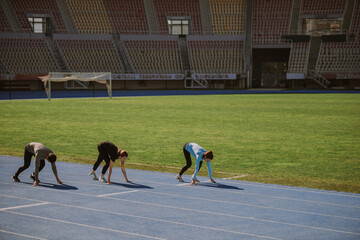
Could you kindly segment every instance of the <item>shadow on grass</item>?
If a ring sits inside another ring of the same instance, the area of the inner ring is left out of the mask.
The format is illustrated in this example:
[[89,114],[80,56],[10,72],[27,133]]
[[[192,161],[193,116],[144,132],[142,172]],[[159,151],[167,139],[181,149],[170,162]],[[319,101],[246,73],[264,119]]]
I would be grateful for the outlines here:
[[228,185],[220,183],[199,183],[195,185],[202,186],[216,188],[224,189],[237,190],[244,190],[243,188],[239,188],[239,187]]
[[[36,187],[42,187],[54,189],[61,190],[78,190],[78,188],[77,187],[65,184],[55,184],[43,182],[40,182],[38,186]],[[31,185],[33,185],[33,183],[26,182],[22,182],[20,183]]]
[[112,185],[116,185],[121,186],[126,188],[137,189],[152,189],[154,188],[146,185],[144,185],[133,183],[123,183],[111,182]]

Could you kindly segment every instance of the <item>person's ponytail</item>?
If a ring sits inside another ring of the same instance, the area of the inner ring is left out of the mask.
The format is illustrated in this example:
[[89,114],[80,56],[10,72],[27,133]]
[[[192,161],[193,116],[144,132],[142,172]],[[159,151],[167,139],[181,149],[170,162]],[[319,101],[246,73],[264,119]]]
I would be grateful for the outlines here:
[[207,151],[207,153],[206,151],[203,155],[204,160],[205,158],[210,159],[212,160],[213,158],[213,152],[211,151]]

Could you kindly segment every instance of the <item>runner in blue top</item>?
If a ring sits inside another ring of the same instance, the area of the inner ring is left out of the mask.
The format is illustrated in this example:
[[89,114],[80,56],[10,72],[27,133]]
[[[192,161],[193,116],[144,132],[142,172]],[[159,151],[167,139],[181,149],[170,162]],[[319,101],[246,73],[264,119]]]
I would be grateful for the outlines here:
[[183,173],[189,168],[190,168],[192,163],[190,153],[196,160],[196,164],[194,173],[192,176],[192,181],[190,185],[195,185],[196,182],[200,182],[196,177],[200,169],[201,169],[202,163],[204,159],[207,164],[208,168],[209,177],[212,183],[216,183],[215,182],[212,177],[212,175],[211,162],[213,158],[213,154],[212,151],[207,151],[197,144],[195,143],[186,143],[183,147],[183,152],[186,160],[186,164],[182,169],[178,175],[176,177],[180,182],[184,182],[182,178]]

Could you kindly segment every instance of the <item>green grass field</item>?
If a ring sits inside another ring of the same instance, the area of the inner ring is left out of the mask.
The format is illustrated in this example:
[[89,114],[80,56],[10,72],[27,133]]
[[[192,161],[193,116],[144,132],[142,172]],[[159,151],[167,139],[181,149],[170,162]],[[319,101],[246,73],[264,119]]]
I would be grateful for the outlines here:
[[[187,142],[196,142],[208,150],[213,150],[215,158],[212,163],[214,177],[325,189],[360,193],[360,94],[282,94],[274,95],[227,95],[139,97],[104,99],[69,99],[0,101],[0,154],[5,155],[22,156],[26,142],[39,141],[49,147],[57,154],[60,161],[67,161],[93,164],[97,156],[97,143],[106,140],[111,141],[130,152],[126,167],[177,173],[185,162],[181,147]],[[207,176],[206,166],[201,170],[201,175]],[[185,174],[192,174],[194,166]],[[61,179],[61,168],[58,173]]]

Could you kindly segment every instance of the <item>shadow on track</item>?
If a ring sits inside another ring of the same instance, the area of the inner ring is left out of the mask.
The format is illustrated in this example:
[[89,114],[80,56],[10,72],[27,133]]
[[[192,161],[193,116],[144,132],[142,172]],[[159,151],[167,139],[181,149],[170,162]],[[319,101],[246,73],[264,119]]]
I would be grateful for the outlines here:
[[195,185],[200,186],[202,186],[216,188],[226,189],[235,190],[244,190],[243,188],[239,188],[239,187],[228,185],[220,183],[199,183]]
[[154,188],[149,186],[133,183],[122,183],[112,182],[111,181],[112,185],[116,185],[121,186],[126,188],[137,189],[152,189]]
[[[55,184],[43,182],[40,182],[38,186],[36,187],[42,187],[54,189],[61,190],[78,190],[78,188],[74,186],[69,185],[62,183],[64,184]],[[19,182],[21,183],[31,185],[33,185],[33,183],[25,182]]]

